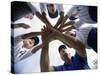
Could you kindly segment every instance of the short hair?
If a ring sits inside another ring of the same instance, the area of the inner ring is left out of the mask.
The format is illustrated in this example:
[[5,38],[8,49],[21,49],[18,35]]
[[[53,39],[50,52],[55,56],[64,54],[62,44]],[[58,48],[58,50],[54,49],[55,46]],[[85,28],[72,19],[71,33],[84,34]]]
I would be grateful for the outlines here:
[[97,6],[88,6],[89,15],[91,19],[95,22],[97,22]]
[[39,37],[33,37],[29,39],[34,39],[35,41],[34,46],[38,44],[39,42]]
[[60,45],[58,49],[59,50],[59,54],[63,48],[68,48],[64,45]]
[[32,10],[28,4],[28,2],[18,1],[14,1],[12,2],[11,3],[11,21],[15,21],[23,17],[27,14],[32,13]]

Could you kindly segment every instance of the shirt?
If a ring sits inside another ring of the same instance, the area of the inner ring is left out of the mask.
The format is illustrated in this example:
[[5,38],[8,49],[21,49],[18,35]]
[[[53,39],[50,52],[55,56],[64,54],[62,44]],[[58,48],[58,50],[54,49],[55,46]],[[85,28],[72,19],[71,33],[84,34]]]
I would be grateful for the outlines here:
[[92,26],[88,24],[86,25],[84,25],[80,27],[77,29],[76,30],[76,39],[77,39],[82,43],[84,44],[86,48],[90,48],[88,45],[87,41],[88,37],[88,36],[90,32],[93,27],[94,26]]
[[89,67],[87,61],[87,57],[82,57],[76,53],[75,56],[74,55],[71,59],[72,63],[71,64],[67,64],[65,63],[62,65],[56,66],[52,66],[54,67],[54,71],[61,71],[74,70],[78,70],[85,69],[89,69]]
[[[29,49],[21,47],[23,46],[23,42],[22,41],[15,46],[14,48],[14,63],[17,63],[18,61],[20,61],[32,55],[33,54],[32,51],[36,47],[39,45],[33,46],[32,48]],[[40,45],[40,44],[39,44]]]
[[89,15],[89,13],[88,6],[76,5],[74,5],[69,11],[67,14],[70,18],[72,15],[73,14],[80,13],[78,14],[79,16],[79,21],[75,20],[73,21],[77,22],[73,25],[77,28],[84,24],[85,23],[90,23],[90,24],[94,23],[94,22]]

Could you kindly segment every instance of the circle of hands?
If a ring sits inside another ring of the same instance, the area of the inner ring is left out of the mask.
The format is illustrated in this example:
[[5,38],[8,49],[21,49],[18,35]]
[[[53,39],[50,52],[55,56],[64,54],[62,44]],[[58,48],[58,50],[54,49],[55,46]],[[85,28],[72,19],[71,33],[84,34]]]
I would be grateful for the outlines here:
[[56,37],[60,37],[56,34],[60,33],[64,34],[62,33],[67,32],[71,30],[72,28],[73,30],[73,27],[74,21],[69,21],[71,20],[67,21],[68,20],[68,16],[62,16],[64,15],[60,16],[60,17],[57,22],[54,26],[47,20],[46,16],[43,16],[46,18],[44,18],[46,22],[45,23],[45,24],[41,30],[41,33],[43,45],[47,42],[52,42],[50,41],[55,40],[58,38]]
[[[54,25],[51,24],[47,18],[45,13],[43,12],[41,15],[38,11],[36,14],[36,16],[45,24],[41,30],[41,32],[39,32],[39,35],[43,36],[42,37],[42,43],[39,47],[43,46],[46,42],[52,42],[50,41],[55,40],[60,36],[56,35],[59,33],[64,34],[62,33],[67,33],[69,31],[74,28],[73,25],[74,23],[75,25],[75,22],[70,20],[68,16],[69,15],[65,15],[64,17],[64,13],[61,13],[59,19],[58,19],[56,24]],[[26,28],[30,28],[30,26],[23,24],[22,23],[23,28],[28,29]],[[28,36],[27,34],[26,36]],[[36,49],[38,49],[37,47]]]

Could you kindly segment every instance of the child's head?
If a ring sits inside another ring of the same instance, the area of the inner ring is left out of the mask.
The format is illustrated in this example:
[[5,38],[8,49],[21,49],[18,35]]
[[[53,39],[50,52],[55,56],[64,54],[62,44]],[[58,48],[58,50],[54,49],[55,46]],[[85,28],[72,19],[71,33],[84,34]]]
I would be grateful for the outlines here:
[[37,37],[31,37],[33,38],[28,38],[23,40],[23,47],[30,49],[31,48],[39,43],[39,38]]

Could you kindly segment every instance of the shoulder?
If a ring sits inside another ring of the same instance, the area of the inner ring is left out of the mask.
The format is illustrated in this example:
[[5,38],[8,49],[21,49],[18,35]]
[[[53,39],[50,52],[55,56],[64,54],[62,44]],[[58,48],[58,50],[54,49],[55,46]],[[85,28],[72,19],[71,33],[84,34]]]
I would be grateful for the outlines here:
[[55,72],[56,71],[63,71],[63,69],[64,65],[60,65],[58,66],[53,66]]
[[77,53],[76,52],[72,59],[75,61],[76,61],[80,62],[79,61],[81,62],[84,61],[82,62],[87,61],[87,56],[81,57],[83,56],[81,56]]

